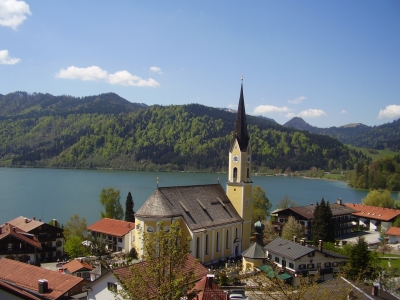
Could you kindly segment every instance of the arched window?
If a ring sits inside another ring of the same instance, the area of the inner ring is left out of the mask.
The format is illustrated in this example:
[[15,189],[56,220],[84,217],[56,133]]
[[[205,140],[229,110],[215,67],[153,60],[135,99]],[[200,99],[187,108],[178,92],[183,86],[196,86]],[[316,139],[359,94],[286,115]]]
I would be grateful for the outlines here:
[[237,170],[236,166],[233,170],[233,181],[236,182],[237,180]]
[[235,233],[235,238],[238,238],[238,228],[236,228]]
[[226,233],[226,249],[229,249],[229,230],[227,230]]
[[206,255],[210,254],[209,253],[209,234],[206,234],[206,237],[205,250]]
[[219,252],[219,232],[217,232],[216,239],[216,252]]
[[247,168],[247,178],[250,178],[249,168]]

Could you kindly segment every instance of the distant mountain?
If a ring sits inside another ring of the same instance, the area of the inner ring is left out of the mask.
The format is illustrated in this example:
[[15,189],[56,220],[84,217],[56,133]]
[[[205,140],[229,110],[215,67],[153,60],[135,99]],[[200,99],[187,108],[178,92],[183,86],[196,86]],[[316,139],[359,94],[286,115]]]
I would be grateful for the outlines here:
[[[24,92],[17,92],[0,97],[0,166],[23,166],[73,168],[106,168],[140,170],[177,170],[226,171],[228,160],[228,152],[236,117],[234,113],[197,104],[160,106],[156,105],[149,106],[130,102],[112,93],[86,97],[58,96],[47,94],[28,94]],[[329,137],[284,127],[268,119],[247,115],[247,121],[251,136],[253,172],[274,168],[278,172],[302,170],[308,170],[313,167],[325,170],[353,168],[355,162],[366,160],[366,156],[348,148],[336,139]]]
[[283,126],[293,128],[299,130],[305,130],[309,132],[333,137],[346,144],[349,144],[358,147],[372,148],[381,150],[385,149],[395,151],[400,151],[400,119],[396,120],[391,123],[371,127],[360,123],[353,123],[338,127],[320,128],[312,126],[299,117],[295,117],[284,124]]

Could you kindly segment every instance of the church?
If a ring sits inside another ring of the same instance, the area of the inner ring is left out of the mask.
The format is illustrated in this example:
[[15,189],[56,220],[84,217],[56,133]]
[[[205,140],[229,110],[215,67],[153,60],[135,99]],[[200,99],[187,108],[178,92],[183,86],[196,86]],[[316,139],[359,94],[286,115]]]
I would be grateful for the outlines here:
[[159,229],[157,223],[162,221],[164,225],[163,230],[168,231],[172,222],[178,222],[183,234],[182,242],[191,236],[190,248],[191,254],[204,264],[211,263],[221,260],[235,257],[239,255],[250,246],[252,197],[251,164],[251,152],[250,139],[247,127],[242,82],[241,87],[238,107],[233,136],[229,148],[229,166],[226,192],[220,184],[162,187],[158,187],[135,214],[135,229],[133,235],[133,242],[139,254],[143,254],[141,236],[143,232],[152,233]]

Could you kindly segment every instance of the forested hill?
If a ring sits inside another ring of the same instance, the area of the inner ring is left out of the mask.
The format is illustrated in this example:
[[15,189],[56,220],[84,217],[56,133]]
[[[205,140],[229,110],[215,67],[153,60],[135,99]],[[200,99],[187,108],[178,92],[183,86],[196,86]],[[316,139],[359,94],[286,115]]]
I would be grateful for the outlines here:
[[372,148],[372,149],[383,150],[400,151],[400,119],[393,121],[393,122],[373,127],[358,123],[345,125],[338,127],[320,128],[312,126],[304,121],[302,118],[296,117],[284,124],[285,127],[301,130],[305,130],[313,133],[325,135],[333,137],[346,144],[350,144],[357,147]]
[[[196,104],[187,105],[153,106],[132,103],[112,93],[80,98],[68,96],[54,96],[47,94],[29,94],[21,92],[0,96],[0,165],[72,168],[105,168],[143,170],[183,170],[226,171],[228,160],[228,152],[236,115],[233,113]],[[313,167],[329,170],[336,168],[352,169],[355,162],[367,159],[360,153],[350,150],[334,138],[289,129],[264,118],[248,116],[248,123],[253,153],[254,171],[265,168],[287,170],[307,170]]]

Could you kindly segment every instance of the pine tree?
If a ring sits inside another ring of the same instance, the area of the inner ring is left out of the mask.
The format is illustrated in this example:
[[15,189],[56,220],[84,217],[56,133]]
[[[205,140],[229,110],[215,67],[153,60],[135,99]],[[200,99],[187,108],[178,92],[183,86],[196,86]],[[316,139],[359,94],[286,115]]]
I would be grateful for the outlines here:
[[326,242],[335,242],[335,233],[334,224],[332,220],[333,215],[330,207],[329,202],[327,202],[322,198],[320,205],[317,201],[315,212],[314,210],[314,217],[312,223],[312,239],[316,245],[319,243],[319,240],[322,240]]
[[131,222],[135,222],[134,212],[133,207],[134,209],[134,204],[133,199],[131,193],[132,192],[128,192],[128,193],[125,204],[125,221]]
[[356,242],[351,249],[349,256],[349,266],[347,270],[347,274],[350,279],[358,280],[364,278],[366,274],[365,273],[367,269],[370,264],[371,258],[371,254],[368,249],[368,245],[364,237],[358,237]]

